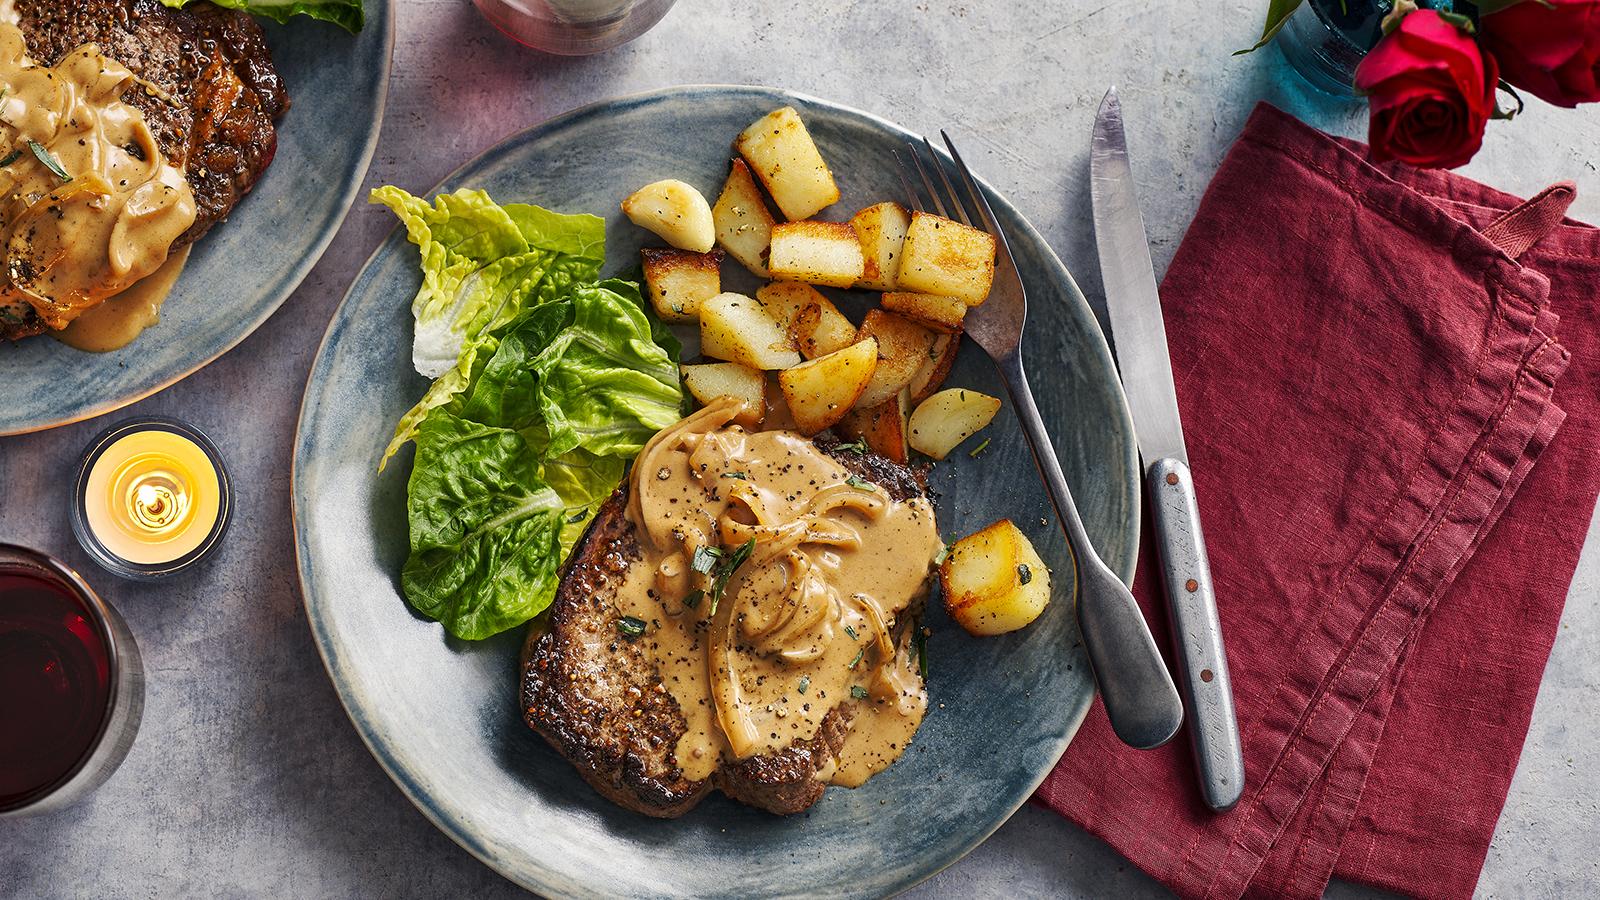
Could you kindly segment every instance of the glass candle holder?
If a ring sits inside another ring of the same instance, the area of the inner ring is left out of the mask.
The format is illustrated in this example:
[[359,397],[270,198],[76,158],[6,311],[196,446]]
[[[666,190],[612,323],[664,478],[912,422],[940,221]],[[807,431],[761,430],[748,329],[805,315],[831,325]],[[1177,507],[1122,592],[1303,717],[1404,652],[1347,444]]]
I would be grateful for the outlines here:
[[219,545],[230,521],[233,502],[231,483],[219,450],[200,430],[174,419],[151,417],[121,421],[101,434],[87,447],[79,467],[71,522],[79,542],[95,561],[114,574],[137,580],[158,580],[196,567]]
[[44,553],[0,543],[0,817],[40,813],[66,807],[102,784],[120,765],[137,734],[143,706],[144,675],[138,648],[124,621],[75,571]]

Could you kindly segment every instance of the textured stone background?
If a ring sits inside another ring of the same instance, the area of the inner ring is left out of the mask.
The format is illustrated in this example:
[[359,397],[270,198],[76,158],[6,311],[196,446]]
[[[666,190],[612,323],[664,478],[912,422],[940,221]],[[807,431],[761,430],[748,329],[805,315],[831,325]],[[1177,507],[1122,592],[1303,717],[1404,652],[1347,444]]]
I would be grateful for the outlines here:
[[[0,821],[0,896],[510,897],[519,892],[437,832],[384,776],[351,729],[311,644],[294,572],[288,517],[288,455],[305,374],[330,313],[358,268],[392,226],[389,215],[358,203],[325,258],[282,310],[243,345],[201,373],[129,411],[175,415],[197,422],[226,449],[240,489],[240,514],[218,559],[206,572],[162,586],[133,586],[98,573],[73,543],[66,519],[69,467],[101,421],[0,441],[0,537],[47,549],[85,570],[126,615],[142,646],[150,677],[143,732],[122,770],[87,803],[45,818]],[[1220,156],[1257,100],[1268,99],[1331,131],[1359,135],[1362,110],[1306,94],[1275,50],[1234,58],[1259,27],[1266,0],[1169,0],[1165,3],[835,0],[789,3],[683,0],[653,32],[623,49],[583,61],[545,58],[517,48],[481,21],[466,0],[401,0],[388,118],[370,180],[422,192],[469,157],[514,131],[570,108],[612,96],[680,83],[765,83],[825,97],[887,117],[917,131],[953,128],[971,163],[1039,226],[1097,305],[1100,287],[1089,224],[1087,157],[1092,113],[1109,82],[1121,89],[1157,268],[1164,269]],[[1485,897],[1600,895],[1600,744],[1595,738],[1600,695],[1599,541],[1592,541],[1576,580],[1524,753],[1479,889]],[[918,896],[1157,896],[1162,889],[1103,845],[1046,811],[1029,807],[975,853],[918,889]],[[1561,177],[1580,181],[1577,217],[1600,222],[1600,116],[1533,105],[1516,124],[1492,123],[1487,146],[1466,173],[1524,196]],[[1335,884],[1334,896],[1368,895],[1364,889]]]

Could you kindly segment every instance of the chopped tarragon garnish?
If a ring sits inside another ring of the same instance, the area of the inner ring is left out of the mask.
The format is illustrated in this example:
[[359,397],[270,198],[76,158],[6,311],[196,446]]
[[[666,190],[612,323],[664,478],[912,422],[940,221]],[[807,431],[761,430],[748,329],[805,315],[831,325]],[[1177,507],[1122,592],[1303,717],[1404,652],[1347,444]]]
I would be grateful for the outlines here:
[[36,158],[54,174],[65,182],[72,182],[72,176],[65,170],[57,159],[43,146],[37,142],[31,140],[27,143]]

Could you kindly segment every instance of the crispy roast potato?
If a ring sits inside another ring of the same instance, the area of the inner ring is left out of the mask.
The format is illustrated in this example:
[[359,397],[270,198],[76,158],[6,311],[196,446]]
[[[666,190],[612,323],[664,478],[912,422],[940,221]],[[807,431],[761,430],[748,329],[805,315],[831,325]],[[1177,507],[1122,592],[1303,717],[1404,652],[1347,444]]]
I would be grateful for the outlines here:
[[682,181],[667,179],[644,186],[622,201],[621,210],[634,223],[656,234],[676,248],[702,253],[711,250],[715,242],[716,233],[710,207],[698,190]]
[[929,352],[929,359],[922,364],[908,386],[910,394],[910,403],[914,406],[920,404],[940,388],[951,370],[955,361],[960,343],[960,334],[938,334]]
[[1033,622],[1042,612],[1051,599],[1050,572],[1025,535],[1007,518],[955,543],[939,569],[947,612],[968,632],[977,636],[995,635],[1018,630]]
[[856,340],[856,326],[849,321],[828,298],[809,285],[799,282],[772,282],[758,290],[757,297],[773,318],[790,334],[802,356],[811,359],[842,349]]
[[880,360],[872,380],[857,402],[862,407],[875,407],[891,399],[909,385],[921,367],[929,358],[935,335],[927,329],[897,314],[880,309],[875,309],[868,312],[857,334],[857,340],[870,336],[878,341]]
[[980,305],[988,296],[994,272],[995,240],[988,233],[942,217],[918,211],[913,213],[904,244],[897,282],[898,290],[956,297],[970,306]]
[[862,275],[864,264],[863,255],[854,231],[848,224],[807,220],[774,224],[772,229],[768,268],[772,278],[847,288],[854,284]]
[[1001,407],[1000,399],[969,389],[953,388],[935,393],[918,405],[910,417],[908,441],[911,447],[937,460],[943,459],[960,444],[990,423]]
[[787,331],[792,330],[796,318],[807,306],[818,304],[832,304],[827,298],[810,285],[801,282],[787,281],[770,282],[757,290],[756,298],[779,325]]
[[651,303],[663,320],[675,323],[696,322],[702,303],[720,293],[720,265],[724,254],[720,249],[702,253],[676,249],[644,248],[641,252],[643,273]]
[[848,413],[870,381],[878,363],[879,350],[876,341],[869,337],[842,349],[802,363],[779,373],[779,385],[797,429],[806,435],[813,435],[837,423]]
[[791,221],[803,220],[839,200],[839,191],[830,171],[796,110],[784,106],[752,124],[736,138],[735,148],[748,162],[786,218]]
[[768,209],[744,159],[735,158],[721,194],[712,210],[717,244],[758,277],[767,278],[766,258],[770,242],[770,230],[775,221]]
[[909,400],[907,391],[902,391],[890,400],[871,408],[855,407],[835,426],[835,430],[848,439],[861,441],[875,453],[902,465],[909,462],[906,421]]
[[801,354],[810,360],[844,348],[856,341],[857,327],[844,316],[831,301],[823,298],[822,302],[810,304],[798,312],[791,330]]
[[736,293],[723,293],[702,303],[700,314],[701,352],[706,356],[738,363],[757,370],[781,370],[799,364],[800,357],[788,335],[755,299]]
[[902,247],[910,221],[909,213],[896,202],[884,202],[862,209],[851,218],[850,223],[861,246],[864,258],[864,273],[857,283],[858,287],[884,291],[894,290],[900,262]]
[[932,330],[947,334],[961,331],[967,306],[960,298],[928,294],[905,292],[887,292],[882,295],[881,304],[884,308],[898,313]]
[[744,403],[744,410],[732,420],[744,428],[754,430],[760,426],[766,411],[766,377],[764,373],[737,363],[728,362],[680,366],[684,384],[694,399],[703,405],[722,397],[733,397]]

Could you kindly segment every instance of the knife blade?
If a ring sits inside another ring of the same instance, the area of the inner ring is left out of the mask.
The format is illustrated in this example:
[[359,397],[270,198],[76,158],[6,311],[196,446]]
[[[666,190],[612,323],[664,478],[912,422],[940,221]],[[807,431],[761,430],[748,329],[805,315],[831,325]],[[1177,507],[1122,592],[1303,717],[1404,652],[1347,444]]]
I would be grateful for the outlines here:
[[1211,809],[1225,810],[1237,803],[1244,786],[1242,753],[1221,630],[1185,446],[1157,284],[1130,163],[1120,102],[1114,87],[1105,95],[1095,122],[1091,151],[1091,193],[1094,225],[1114,349],[1145,470],[1144,477],[1168,602],[1182,692],[1188,709],[1189,732],[1203,796]]

